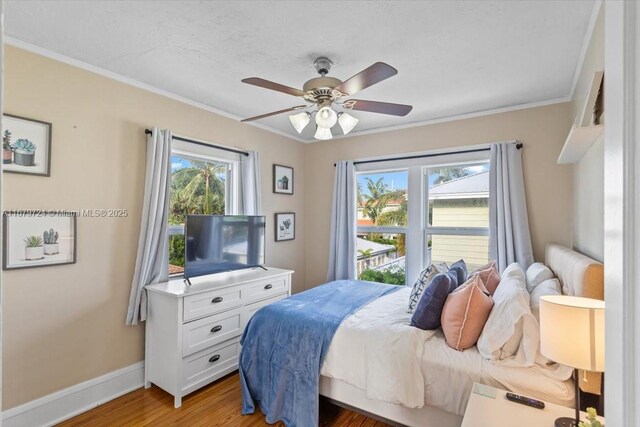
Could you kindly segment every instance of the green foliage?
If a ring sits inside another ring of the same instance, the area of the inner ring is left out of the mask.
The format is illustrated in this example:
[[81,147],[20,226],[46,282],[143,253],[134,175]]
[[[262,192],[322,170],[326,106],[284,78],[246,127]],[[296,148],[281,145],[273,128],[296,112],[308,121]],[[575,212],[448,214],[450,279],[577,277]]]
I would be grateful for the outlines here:
[[189,166],[172,172],[169,223],[174,224],[183,224],[187,214],[225,214],[225,182],[218,175],[225,171],[225,165],[220,163],[214,163],[192,160],[188,160]]
[[43,235],[43,239],[45,244],[53,244],[57,243],[59,235],[58,232],[52,228],[48,231],[44,231]]
[[597,417],[597,413],[596,409],[592,407],[588,407],[587,410],[587,415],[586,417],[589,422],[588,424],[584,422],[581,421],[578,425],[578,427],[604,427],[604,426],[601,422],[596,419]]
[[362,194],[361,196],[364,200],[364,205],[363,212],[365,216],[371,219],[374,224],[377,224],[377,220],[379,216],[383,211],[389,198],[388,197],[389,192],[387,186],[384,182],[384,178],[382,177],[375,181],[367,177],[365,178],[368,192],[368,194]]
[[5,130],[3,137],[3,149],[6,150],[10,150],[11,148],[11,137],[12,133],[8,130]]
[[358,252],[362,258],[367,258],[371,256],[373,254],[373,250],[370,248],[365,250],[359,249]]
[[24,242],[27,248],[28,247],[41,247],[43,243],[43,241],[41,237],[40,236],[32,235],[33,236],[29,236],[25,237]]
[[406,277],[405,270],[399,266],[393,266],[386,269],[380,270],[367,269],[362,271],[359,278],[361,280],[383,283],[394,285],[406,285]]
[[185,240],[183,235],[174,235],[169,237],[169,264],[176,266],[184,267]]

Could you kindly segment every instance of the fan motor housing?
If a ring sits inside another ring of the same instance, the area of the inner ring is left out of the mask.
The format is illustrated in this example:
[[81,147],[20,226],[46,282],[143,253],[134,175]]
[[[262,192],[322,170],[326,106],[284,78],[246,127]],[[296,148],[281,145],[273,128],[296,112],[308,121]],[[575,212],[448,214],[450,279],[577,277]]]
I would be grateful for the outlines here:
[[303,89],[304,92],[308,92],[316,89],[325,88],[333,88],[337,86],[343,82],[337,78],[324,76],[325,77],[319,77],[313,78],[309,80],[304,84]]

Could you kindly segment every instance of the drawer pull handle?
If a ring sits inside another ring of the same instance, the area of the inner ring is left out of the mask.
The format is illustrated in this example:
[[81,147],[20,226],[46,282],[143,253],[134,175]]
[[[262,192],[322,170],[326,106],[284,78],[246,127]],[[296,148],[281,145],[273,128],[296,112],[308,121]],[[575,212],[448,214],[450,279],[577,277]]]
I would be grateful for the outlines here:
[[223,301],[223,297],[222,297],[218,296],[220,297],[216,297],[210,302],[215,303],[219,303]]
[[268,284],[264,286],[264,289],[267,290],[271,289],[273,286],[272,284]]
[[221,355],[217,354],[213,356],[209,359],[210,364],[211,363],[213,363],[219,360]]
[[215,333],[220,331],[221,329],[222,331],[222,327],[221,325],[218,325],[214,326],[211,330],[212,333]]

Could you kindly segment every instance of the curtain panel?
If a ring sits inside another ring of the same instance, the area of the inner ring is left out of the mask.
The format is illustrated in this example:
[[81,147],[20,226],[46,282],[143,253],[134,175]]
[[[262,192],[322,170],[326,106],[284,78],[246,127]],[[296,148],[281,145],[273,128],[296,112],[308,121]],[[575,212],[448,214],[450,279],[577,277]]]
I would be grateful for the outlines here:
[[356,203],[357,193],[355,167],[352,161],[340,161],[336,163],[331,222],[329,262],[327,277],[327,281],[347,279],[356,279],[356,231],[357,209]]
[[247,156],[241,155],[241,190],[242,194],[241,201],[242,202],[241,213],[245,215],[261,215],[262,211],[261,204],[261,189],[260,166],[260,160],[259,153],[255,151],[250,151]]
[[171,147],[172,135],[170,130],[160,130],[154,127],[151,135],[147,135],[145,185],[138,249],[127,314],[126,324],[130,326],[146,319],[146,295],[145,286],[168,280],[168,242],[167,233],[169,206],[169,196],[171,177]]

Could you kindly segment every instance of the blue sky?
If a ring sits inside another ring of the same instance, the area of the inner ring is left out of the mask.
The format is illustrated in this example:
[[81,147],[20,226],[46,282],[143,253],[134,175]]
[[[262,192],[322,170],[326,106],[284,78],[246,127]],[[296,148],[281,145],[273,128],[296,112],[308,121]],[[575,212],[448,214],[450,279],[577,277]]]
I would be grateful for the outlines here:
[[[389,171],[391,172],[359,174],[358,177],[358,182],[364,194],[368,194],[365,178],[369,178],[375,182],[382,177],[384,182],[390,190],[407,190],[408,180],[408,171]],[[486,163],[479,165],[474,165],[467,168],[473,173],[477,173],[488,170],[490,164]],[[429,185],[431,186],[437,177],[437,174],[430,174],[429,179]]]
[[[171,159],[171,167],[172,173],[178,170],[191,166],[191,164],[189,160],[176,156],[172,156]],[[224,180],[226,175],[223,171],[222,173],[218,173],[216,174],[220,179]]]

